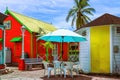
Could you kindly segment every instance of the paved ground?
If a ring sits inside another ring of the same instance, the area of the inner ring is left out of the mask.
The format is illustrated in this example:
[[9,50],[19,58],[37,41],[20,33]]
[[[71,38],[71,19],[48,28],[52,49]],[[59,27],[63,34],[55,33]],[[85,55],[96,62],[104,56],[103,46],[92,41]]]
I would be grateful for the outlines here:
[[43,73],[44,71],[43,70],[39,70],[27,71],[21,71],[17,69],[19,68],[15,67],[8,67],[9,70],[14,72],[6,74],[0,76],[2,80],[43,80],[41,79],[39,78],[44,76]]
[[[39,70],[27,71],[19,71],[17,67],[8,67],[9,70],[14,72],[6,74],[3,75],[0,75],[0,80],[52,80],[56,78],[56,80],[74,80],[71,78],[69,76],[69,79],[59,78],[61,76],[53,77],[49,78],[49,79],[45,77],[44,76],[43,72],[44,74],[44,70],[43,69]],[[73,79],[75,80],[120,80],[120,79],[107,78],[93,77],[95,76],[90,77],[92,76],[81,75],[83,76],[77,79]],[[88,77],[89,78],[84,78],[84,77]],[[52,74],[53,76],[53,71]]]

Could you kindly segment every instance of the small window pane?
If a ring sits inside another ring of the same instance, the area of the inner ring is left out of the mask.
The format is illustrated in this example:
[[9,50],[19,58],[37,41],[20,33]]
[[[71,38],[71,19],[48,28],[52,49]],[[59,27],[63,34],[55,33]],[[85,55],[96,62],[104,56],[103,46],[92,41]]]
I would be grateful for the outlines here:
[[8,21],[4,21],[4,25],[6,26],[5,29],[10,29],[11,27],[11,21],[10,20]]
[[82,36],[86,36],[87,34],[85,29],[82,33]]
[[116,32],[119,33],[120,33],[120,27],[117,27],[117,28]]

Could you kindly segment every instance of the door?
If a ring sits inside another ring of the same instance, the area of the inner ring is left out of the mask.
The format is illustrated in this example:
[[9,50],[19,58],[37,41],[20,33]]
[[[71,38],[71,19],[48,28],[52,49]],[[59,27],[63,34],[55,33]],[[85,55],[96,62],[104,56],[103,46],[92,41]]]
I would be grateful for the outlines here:
[[9,48],[7,48],[5,52],[6,52],[6,63],[11,63],[11,49]]
[[14,58],[15,62],[18,62],[21,57],[22,51],[22,49],[21,42],[15,42],[14,45],[14,56],[15,60]]
[[110,71],[110,31],[109,26],[100,26],[98,27],[91,27],[90,32],[91,33],[90,36],[90,46],[91,60],[91,72],[98,73],[109,73]]

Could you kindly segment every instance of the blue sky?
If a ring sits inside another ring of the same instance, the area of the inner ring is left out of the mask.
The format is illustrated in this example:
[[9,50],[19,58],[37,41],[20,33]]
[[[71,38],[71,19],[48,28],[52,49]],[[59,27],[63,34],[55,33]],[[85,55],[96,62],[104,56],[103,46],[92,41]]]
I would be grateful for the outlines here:
[[[75,30],[75,25],[72,29],[71,24],[71,22],[66,23],[65,19],[69,10],[74,4],[73,0],[0,0],[0,12],[4,12],[7,6],[8,8],[8,9],[25,15],[31,17],[41,20],[46,22],[51,23],[58,28],[63,28],[73,30]],[[104,0],[104,3],[103,0],[89,0],[89,4],[97,11],[94,14],[94,16],[90,16],[88,15],[92,20],[104,14],[105,13],[109,13],[120,17],[120,1],[116,0]]]

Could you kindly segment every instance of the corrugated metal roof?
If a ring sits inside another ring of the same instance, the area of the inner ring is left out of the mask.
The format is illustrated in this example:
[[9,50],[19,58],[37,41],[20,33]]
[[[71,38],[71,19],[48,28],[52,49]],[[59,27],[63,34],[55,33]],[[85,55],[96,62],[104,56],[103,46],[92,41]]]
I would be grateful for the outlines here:
[[45,33],[51,32],[57,29],[57,27],[56,29],[53,25],[39,20],[25,16],[21,14],[17,13],[13,11],[7,10],[7,15],[9,13],[10,14],[15,18],[23,25],[31,32],[35,32],[39,33],[40,31],[38,30],[42,29]]
[[81,27],[81,28],[88,27],[96,26],[105,25],[116,24],[120,24],[120,17],[118,17],[107,13],[99,17],[87,24]]

